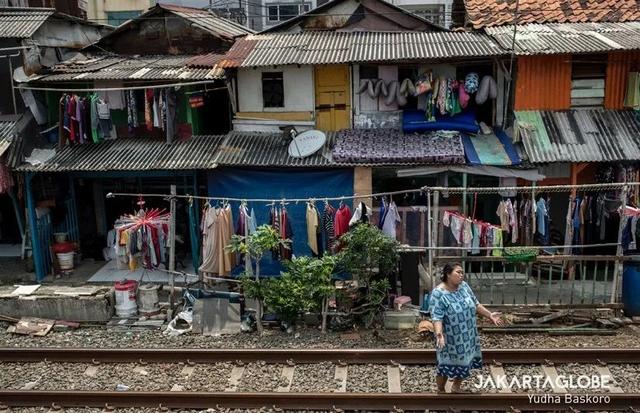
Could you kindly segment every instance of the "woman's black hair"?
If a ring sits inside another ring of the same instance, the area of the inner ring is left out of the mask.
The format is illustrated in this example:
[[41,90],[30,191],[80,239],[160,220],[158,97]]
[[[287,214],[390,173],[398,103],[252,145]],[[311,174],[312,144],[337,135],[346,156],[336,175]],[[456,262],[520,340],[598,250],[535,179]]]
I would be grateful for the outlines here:
[[462,267],[461,263],[456,262],[452,262],[454,263],[449,263],[445,264],[442,270],[442,274],[441,279],[442,282],[447,282],[448,278],[448,275],[452,273],[456,267]]

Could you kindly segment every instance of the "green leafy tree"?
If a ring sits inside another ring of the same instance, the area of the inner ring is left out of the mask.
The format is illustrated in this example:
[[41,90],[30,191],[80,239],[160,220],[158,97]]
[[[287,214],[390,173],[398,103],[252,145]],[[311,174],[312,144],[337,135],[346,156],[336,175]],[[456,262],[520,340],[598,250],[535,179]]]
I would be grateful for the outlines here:
[[354,228],[341,237],[341,243],[345,246],[338,255],[339,264],[350,272],[361,287],[357,301],[358,305],[351,309],[351,314],[360,317],[365,327],[370,327],[376,319],[382,313],[389,286],[388,281],[388,276],[397,270],[399,255],[398,249],[400,244],[394,239],[388,236],[376,227],[363,223]]
[[268,280],[260,280],[260,261],[265,254],[283,245],[287,246],[290,245],[288,240],[282,240],[274,229],[268,225],[263,225],[257,228],[255,232],[247,236],[242,236],[234,235],[228,248],[231,252],[246,254],[255,265],[256,268],[253,280],[251,277],[251,269],[247,267],[241,281],[241,285],[246,296],[257,301],[257,308],[256,313],[258,334],[262,334],[263,330],[261,321],[263,313],[263,305],[265,297],[265,288]]

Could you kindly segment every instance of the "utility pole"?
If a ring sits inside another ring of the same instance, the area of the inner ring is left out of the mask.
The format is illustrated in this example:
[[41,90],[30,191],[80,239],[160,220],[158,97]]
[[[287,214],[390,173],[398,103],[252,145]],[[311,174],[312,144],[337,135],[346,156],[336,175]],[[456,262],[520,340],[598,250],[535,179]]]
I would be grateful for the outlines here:
[[169,237],[169,263],[170,281],[170,307],[172,311],[175,306],[175,259],[176,215],[176,185],[170,185],[170,191],[171,195],[170,202],[170,214]]

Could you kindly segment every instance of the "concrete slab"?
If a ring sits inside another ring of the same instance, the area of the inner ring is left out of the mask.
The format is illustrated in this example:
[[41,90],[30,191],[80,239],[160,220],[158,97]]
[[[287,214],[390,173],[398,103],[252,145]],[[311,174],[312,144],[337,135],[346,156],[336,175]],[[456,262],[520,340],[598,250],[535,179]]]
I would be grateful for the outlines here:
[[94,295],[84,295],[87,287],[80,287],[78,295],[72,295],[72,287],[66,287],[64,295],[58,295],[55,291],[61,287],[53,286],[42,286],[34,293],[28,296],[11,296],[11,292],[16,288],[12,286],[0,286],[0,314],[6,316],[17,318],[24,317],[35,317],[47,319],[86,322],[106,322],[112,317],[114,310],[114,297],[110,288],[101,289]]
[[0,257],[20,257],[22,253],[22,245],[20,244],[0,244]]
[[[122,270],[117,268],[116,261],[113,260],[108,262],[93,275],[88,281],[94,283],[108,283],[112,284],[118,281],[126,279],[131,280],[135,280],[139,282],[147,282],[168,284],[170,281],[170,274],[160,270],[149,270],[140,267],[134,271],[127,269]],[[191,274],[196,273],[192,264],[189,262],[185,264],[187,268],[179,270]],[[176,284],[184,284],[184,278],[180,276],[176,276],[175,281]],[[192,282],[196,280],[190,278],[188,282]]]

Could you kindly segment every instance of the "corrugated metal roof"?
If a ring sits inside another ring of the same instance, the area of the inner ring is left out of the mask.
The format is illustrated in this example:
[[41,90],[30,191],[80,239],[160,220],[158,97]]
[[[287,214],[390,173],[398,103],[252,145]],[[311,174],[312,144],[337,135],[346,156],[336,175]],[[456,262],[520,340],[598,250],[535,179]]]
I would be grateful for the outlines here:
[[338,167],[352,165],[341,163],[334,163],[331,154],[331,148],[335,141],[335,135],[330,133],[327,136],[327,142],[321,150],[310,156],[303,158],[291,158],[288,153],[288,143],[284,141],[282,133],[264,133],[231,131],[220,146],[216,158],[216,163],[221,166],[283,167]]
[[[574,23],[517,25],[516,30],[516,53],[520,55],[539,54],[572,53],[586,53],[616,50],[627,50],[640,49],[640,22],[629,22],[627,23]],[[508,50],[512,49],[514,26],[502,26],[500,27],[490,27],[485,29],[502,47]]]
[[0,157],[8,150],[12,143],[14,139],[16,132],[16,128],[17,121],[0,121]]
[[157,7],[168,10],[192,22],[194,26],[199,27],[215,35],[228,38],[229,39],[249,33],[255,33],[252,30],[238,23],[215,15],[207,10],[169,5],[165,4],[161,4]]
[[0,38],[30,38],[48,18],[54,14],[55,9],[35,8],[15,8],[8,7],[4,8],[0,8]]
[[[294,64],[330,64],[334,63],[398,61],[436,59],[459,57],[490,56],[502,55],[506,53],[487,35],[478,33],[456,32],[358,32],[311,31],[299,33],[279,33],[256,35],[249,35],[237,40],[232,50],[237,51],[242,50],[246,58],[235,66],[246,67]],[[250,47],[245,47],[245,42],[256,42]]]
[[517,129],[529,160],[533,163],[562,162],[586,162],[640,160],[640,120],[633,110],[613,110],[591,109],[585,110],[551,111],[516,111]]
[[194,55],[181,55],[179,56],[154,56],[132,57],[90,56],[86,61],[71,61],[56,65],[52,74],[39,77],[38,80],[47,82],[81,80],[121,80],[132,79],[157,80],[172,79],[197,80],[224,79],[224,69],[215,66],[204,68],[190,66],[188,62],[193,59]]
[[180,170],[211,169],[216,168],[215,155],[218,147],[225,136],[217,135],[213,136],[195,136],[185,141],[178,141],[169,146],[161,140],[146,138],[124,138],[106,141],[99,144],[84,144],[66,147],[56,153],[54,157],[44,164],[36,166],[24,164],[15,169],[20,171],[55,172],[78,171],[130,171],[153,170]]

